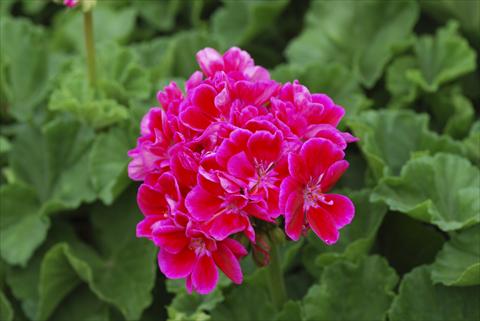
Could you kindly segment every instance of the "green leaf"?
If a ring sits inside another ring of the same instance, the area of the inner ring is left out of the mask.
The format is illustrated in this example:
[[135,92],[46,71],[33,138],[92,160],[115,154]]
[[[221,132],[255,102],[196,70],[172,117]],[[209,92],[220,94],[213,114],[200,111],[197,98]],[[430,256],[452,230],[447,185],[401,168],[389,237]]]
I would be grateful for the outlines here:
[[107,205],[111,204],[115,199],[125,188],[130,182],[127,175],[128,156],[126,151],[131,148],[134,143],[129,130],[122,128],[117,127],[110,129],[107,133],[103,133],[97,136],[93,145],[89,160],[89,171],[94,189],[98,194],[100,199]]
[[434,321],[453,320],[476,320],[480,318],[480,307],[478,303],[480,299],[480,289],[478,286],[474,287],[446,287],[442,285],[433,285],[430,276],[430,269],[424,265],[415,269],[404,277],[400,285],[399,293],[393,303],[389,312],[389,319],[393,321],[408,320],[417,321],[430,320]]
[[447,88],[436,94],[428,97],[427,98],[428,103],[433,113],[435,118],[443,128],[443,132],[455,138],[463,138],[467,135],[472,123],[473,123],[475,111],[473,106],[469,99],[468,99],[463,95],[460,87],[456,86],[449,88]]
[[[135,8],[129,7],[115,10],[108,6],[108,2],[99,1],[98,4],[92,12],[94,29],[94,39],[96,44],[107,42],[124,42],[128,39],[134,28],[137,12]],[[55,17],[54,24],[54,28],[53,41],[57,47],[68,50],[73,50],[80,53],[84,52],[84,44],[83,25],[83,17],[77,10],[63,10],[63,12]]]
[[407,78],[406,73],[407,70],[415,68],[417,64],[416,59],[412,56],[403,56],[395,59],[388,67],[386,73],[386,87],[391,95],[392,97],[390,104],[393,107],[403,107],[407,106],[417,98],[418,93],[417,86]]
[[0,64],[0,109],[6,111],[19,120],[26,120],[32,118],[34,110],[43,102],[50,90],[52,85],[51,81],[56,74],[57,68],[54,62],[54,56],[49,54],[48,41],[47,35],[44,29],[34,25],[25,19],[14,19],[3,17],[0,23],[0,39],[9,45],[1,46],[0,54],[2,58]]
[[322,64],[328,64],[335,61],[345,65],[362,84],[368,87],[372,87],[380,77],[383,69],[392,56],[395,48],[408,38],[417,19],[419,11],[416,2],[376,1],[313,1],[306,17],[305,27],[300,36],[292,41],[287,48],[286,54],[290,62],[297,64],[303,64],[315,61]]
[[286,0],[276,0],[272,1],[268,0],[248,1],[224,0],[224,6],[217,10],[212,17],[212,32],[214,37],[218,38],[224,49],[228,48],[235,45],[244,45],[255,37],[274,24],[278,16],[289,2]]
[[[96,207],[91,215],[96,242],[99,248],[98,252],[79,242],[72,242],[68,245],[64,245],[57,251],[62,251],[66,259],[60,260],[57,256],[57,264],[63,264],[63,267],[56,266],[57,269],[71,269],[70,272],[60,274],[51,272],[45,286],[61,283],[68,274],[68,280],[73,280],[72,272],[76,273],[79,278],[87,283],[92,291],[102,300],[112,304],[119,309],[125,318],[129,320],[139,319],[144,309],[150,305],[152,299],[151,294],[154,284],[156,268],[154,263],[155,247],[146,240],[138,240],[135,236],[135,225],[139,218],[135,197],[131,193],[127,193],[111,207]],[[118,214],[124,215],[119,219]],[[121,235],[121,239],[117,238]]]
[[[168,31],[172,30],[175,26],[175,19],[179,13],[181,9],[185,6],[185,3],[179,0],[166,0],[162,1],[132,1],[131,5],[138,10],[139,15],[147,21],[147,22],[158,30],[163,31]],[[203,2],[201,1],[194,1],[197,2]]]
[[438,30],[435,37],[429,36],[423,36],[419,38],[415,45],[414,49],[418,65],[416,69],[406,70],[406,77],[425,91],[429,92],[433,92],[437,91],[440,85],[457,78],[474,70],[476,65],[476,55],[474,50],[468,46],[468,42],[457,33],[458,24],[454,22],[450,22],[447,26]]
[[464,228],[480,222],[480,200],[478,196],[480,192],[480,170],[465,159],[459,156],[441,153],[434,156],[425,156],[412,159],[404,166],[399,177],[387,177],[382,179],[372,195],[372,200],[382,200],[393,210],[397,210],[419,220],[433,224],[445,231],[449,231]]
[[386,260],[378,256],[367,257],[357,264],[346,261],[340,261],[325,268],[319,285],[312,286],[304,299],[303,305],[305,320],[313,320],[317,321],[326,320],[384,320],[394,296],[393,290],[398,281],[396,273],[388,264]]
[[302,320],[302,309],[300,303],[296,301],[289,301],[287,302],[286,302],[282,310],[276,315],[274,320],[277,321],[287,321]]
[[62,303],[52,316],[50,320],[71,320],[94,321],[106,321],[110,320],[109,315],[109,307],[106,303],[101,301],[85,286],[80,286],[69,295]]
[[316,276],[320,276],[321,268],[340,260],[346,259],[351,260],[358,260],[367,255],[375,239],[378,230],[386,213],[387,207],[381,203],[373,203],[369,201],[371,190],[365,189],[360,191],[344,193],[351,199],[355,205],[356,211],[355,217],[351,224],[342,229],[340,239],[336,244],[329,246],[325,245],[313,232],[309,233],[308,238],[308,248],[304,254],[304,259],[310,261],[308,270]]
[[10,264],[19,264],[24,266],[33,253],[36,248],[44,241],[51,221],[46,217],[41,216],[39,212],[40,204],[34,191],[22,185],[16,184],[14,185],[5,185],[0,187],[0,252],[3,259]]
[[72,209],[77,207],[83,202],[90,202],[96,197],[86,173],[88,169],[88,159],[94,134],[92,130],[72,120],[58,119],[49,123],[41,130],[35,127],[23,127],[16,138],[10,154],[10,163],[16,177],[34,188],[42,206],[42,212],[46,214],[63,209]]
[[420,4],[425,11],[430,14],[438,20],[444,22],[452,18],[454,18],[460,22],[462,29],[472,36],[473,40],[479,43],[480,29],[480,15],[478,14],[480,11],[480,4],[478,1],[464,0],[420,0]]
[[11,145],[9,141],[6,137],[0,135],[0,155],[1,155],[5,154],[9,152],[11,148]]
[[469,136],[463,141],[463,145],[467,155],[475,164],[480,165],[480,149],[477,147],[480,146],[480,121],[477,120],[473,125],[470,130]]
[[253,275],[245,278],[244,283],[240,286],[235,286],[231,287],[230,292],[224,292],[225,300],[214,309],[211,313],[212,320],[233,320],[231,321],[256,320],[261,321],[271,319],[275,312],[266,284],[267,273],[266,269],[258,269]]
[[168,316],[170,321],[206,320],[210,320],[209,312],[213,310],[216,306],[224,300],[222,293],[219,289],[218,289],[207,295],[200,295],[195,293],[189,294],[183,291],[175,296],[171,303],[167,308]]
[[371,103],[368,98],[364,95],[363,91],[355,78],[351,77],[351,72],[345,67],[337,63],[328,64],[312,63],[306,66],[286,65],[281,65],[272,71],[272,79],[282,82],[290,82],[297,78],[303,85],[307,86],[312,93],[324,93],[331,97],[335,102],[346,109],[346,118],[354,117],[360,110],[370,107]]
[[480,242],[480,225],[477,225],[467,230],[461,231],[457,234],[453,235],[452,239],[444,245],[443,249],[439,253],[435,261],[431,267],[432,271],[432,280],[436,283],[442,283],[448,286],[463,286],[480,285],[480,250],[479,246]]
[[1,289],[0,291],[0,320],[5,321],[12,321],[13,319],[14,314],[13,309],[9,301]]
[[400,110],[384,110],[380,111],[369,111],[363,113],[348,123],[353,130],[355,135],[360,138],[359,144],[376,179],[380,179],[383,175],[398,175],[403,166],[410,158],[412,153],[423,152],[429,152],[434,153],[442,151],[456,153],[461,153],[461,145],[455,142],[447,136],[439,136],[428,129],[428,124],[429,120],[427,115],[419,114],[410,111]]

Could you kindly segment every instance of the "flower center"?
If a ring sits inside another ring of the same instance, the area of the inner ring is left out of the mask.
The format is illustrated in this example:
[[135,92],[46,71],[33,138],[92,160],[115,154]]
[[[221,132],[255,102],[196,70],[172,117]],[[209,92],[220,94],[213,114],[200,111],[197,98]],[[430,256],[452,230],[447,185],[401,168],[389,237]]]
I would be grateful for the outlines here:
[[201,238],[192,238],[190,242],[189,247],[190,249],[195,251],[196,255],[200,255],[208,251],[207,248],[205,241]]
[[324,194],[322,193],[321,186],[321,182],[323,178],[323,174],[316,179],[311,177],[309,181],[305,187],[303,192],[304,202],[304,209],[306,210],[311,207],[319,207],[319,201],[327,205],[334,205],[332,200],[327,201]]

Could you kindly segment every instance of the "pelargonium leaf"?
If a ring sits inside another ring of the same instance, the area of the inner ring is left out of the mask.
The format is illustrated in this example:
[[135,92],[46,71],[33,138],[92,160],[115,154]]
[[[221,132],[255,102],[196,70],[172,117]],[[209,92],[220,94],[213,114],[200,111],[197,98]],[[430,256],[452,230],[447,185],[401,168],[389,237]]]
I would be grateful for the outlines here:
[[34,111],[45,99],[50,91],[53,79],[58,69],[54,61],[54,55],[49,54],[49,45],[47,33],[43,28],[34,25],[26,19],[14,19],[7,17],[2,17],[0,24],[0,37],[4,43],[9,45],[1,45],[0,80],[0,95],[1,101],[0,108],[6,111],[17,119],[22,120],[31,119]]
[[469,46],[467,41],[460,36],[457,31],[458,27],[458,23],[450,22],[447,26],[438,30],[435,37],[429,36],[423,36],[418,39],[415,45],[414,50],[418,66],[414,69],[410,69],[406,70],[406,77],[425,91],[429,92],[433,92],[437,90],[441,84],[445,83],[474,70],[476,65],[476,55],[474,50]]
[[16,178],[29,185],[35,190],[42,207],[42,211],[47,213],[69,208],[76,208],[83,202],[88,202],[93,200],[95,196],[88,177],[84,174],[87,172],[87,162],[94,134],[92,130],[73,120],[57,119],[40,129],[33,126],[22,128],[15,140],[10,155],[10,163]]
[[478,165],[480,165],[480,149],[477,147],[480,146],[480,121],[477,120],[472,126],[469,133],[468,137],[464,139],[463,144],[466,153],[472,162],[473,162]]
[[355,220],[341,231],[341,236],[338,242],[334,245],[328,246],[323,243],[312,232],[308,237],[308,243],[307,248],[304,253],[304,258],[306,266],[313,275],[320,276],[321,268],[342,259],[358,260],[367,255],[376,236],[377,231],[381,225],[387,209],[385,205],[381,203],[374,203],[370,202],[371,190],[366,189],[359,191],[346,193],[355,205],[356,209]]
[[14,316],[14,312],[12,307],[8,299],[2,290],[0,290],[0,319],[3,321],[12,321]]
[[98,194],[99,198],[107,205],[111,204],[114,200],[124,189],[130,182],[127,176],[128,157],[125,151],[132,147],[134,143],[127,128],[115,127],[106,132],[101,134],[96,137],[92,147],[92,151],[89,160],[89,171],[94,189]]
[[416,59],[412,56],[407,55],[396,58],[388,67],[386,71],[386,87],[392,96],[392,100],[390,103],[390,107],[404,107],[413,102],[417,98],[418,92],[417,86],[406,77],[406,70],[415,68],[417,64]]
[[224,6],[217,10],[212,17],[212,32],[215,37],[219,39],[223,47],[226,48],[236,45],[242,45],[251,40],[257,35],[261,33],[273,24],[278,16],[289,2],[285,0],[267,1],[269,0],[251,1],[240,1],[224,0]]
[[378,256],[367,257],[357,264],[346,261],[339,261],[325,268],[322,275],[320,283],[311,287],[304,299],[303,305],[305,320],[319,321],[324,320],[384,320],[394,296],[393,290],[399,280],[395,272],[390,266],[385,259]]
[[35,193],[31,188],[18,184],[0,186],[0,252],[3,259],[10,264],[16,264],[25,265],[35,250],[45,239],[50,223],[49,218],[41,215],[40,211],[40,203]]
[[439,252],[435,262],[431,265],[432,273],[432,279],[434,283],[442,283],[448,286],[463,286],[480,285],[480,250],[479,246],[480,242],[480,225],[476,225],[468,230],[458,232],[458,234],[454,234],[451,240],[444,245],[443,249]]
[[480,187],[478,183],[480,179],[480,170],[464,158],[456,155],[440,153],[434,156],[425,156],[412,159],[404,166],[399,177],[384,177],[373,191],[372,200],[382,200],[393,210],[398,210],[416,219],[436,225],[444,231],[450,231],[467,227],[480,222],[480,218],[478,214],[480,210]]
[[393,55],[393,50],[401,43],[400,39],[404,39],[409,36],[418,17],[419,12],[417,3],[412,1],[395,2],[389,1],[370,1],[366,2],[350,1],[313,1],[306,17],[306,26],[300,36],[293,40],[287,48],[286,54],[290,62],[297,64],[304,64],[314,61],[325,64],[337,61],[347,66],[365,87],[372,87],[381,76],[383,68]]
[[461,154],[462,150],[461,144],[457,143],[447,136],[440,136],[429,130],[428,125],[429,120],[427,115],[421,114],[417,114],[411,111],[401,110],[385,110],[381,111],[368,111],[361,114],[354,119],[348,122],[353,130],[355,135],[360,138],[359,144],[375,177],[377,180],[386,175],[398,175],[404,165],[410,158],[412,153],[421,152],[429,152],[434,153],[442,151]]
[[430,268],[425,266],[420,266],[409,273],[404,277],[400,285],[399,293],[393,302],[389,312],[389,319],[393,321],[408,320],[418,321],[423,320],[431,320],[435,321],[450,320],[475,320],[480,318],[480,309],[478,304],[480,297],[479,287],[448,287],[441,285],[433,285],[430,276]]

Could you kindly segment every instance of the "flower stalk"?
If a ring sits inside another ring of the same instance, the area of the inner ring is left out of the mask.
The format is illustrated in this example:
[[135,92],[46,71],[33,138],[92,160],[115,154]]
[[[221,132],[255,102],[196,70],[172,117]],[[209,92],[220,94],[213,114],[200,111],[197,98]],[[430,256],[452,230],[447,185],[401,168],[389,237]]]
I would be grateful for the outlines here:
[[281,310],[287,300],[287,295],[285,283],[282,268],[281,259],[279,251],[278,242],[272,232],[270,235],[270,242],[271,246],[270,253],[270,262],[268,266],[268,280],[271,297],[272,301],[274,305],[277,310]]
[[87,63],[87,67],[89,82],[92,87],[96,87],[96,71],[95,52],[93,31],[93,27],[92,10],[88,10],[83,12],[84,22],[84,27],[85,43]]

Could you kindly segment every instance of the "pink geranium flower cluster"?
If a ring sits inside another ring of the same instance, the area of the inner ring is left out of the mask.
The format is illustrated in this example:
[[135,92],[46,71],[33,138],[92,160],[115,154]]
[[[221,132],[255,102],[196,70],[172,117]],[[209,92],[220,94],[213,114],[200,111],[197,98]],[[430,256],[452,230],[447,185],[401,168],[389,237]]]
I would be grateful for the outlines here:
[[285,233],[294,241],[310,228],[327,244],[334,244],[339,236],[339,229],[350,223],[354,215],[354,206],[346,196],[327,193],[348,167],[344,152],[348,143],[356,140],[349,134],[339,131],[336,127],[344,114],[344,109],[336,104],[325,94],[311,94],[308,89],[297,82],[281,84],[271,79],[267,70],[255,65],[248,53],[237,48],[231,48],[221,56],[215,49],[206,48],[196,54],[202,72],[196,71],[186,83],[185,95],[173,81],[157,96],[161,107],[151,108],[141,121],[141,134],[136,147],[129,152],[131,159],[128,170],[130,178],[143,182],[138,191],[138,204],[145,217],[137,226],[137,235],[152,240],[159,248],[158,261],[161,271],[169,278],[185,278],[187,290],[207,294],[215,288],[218,278],[218,268],[235,283],[240,284],[243,278],[239,260],[247,254],[247,249],[238,240],[241,233],[254,245],[258,239],[256,228],[262,220],[273,225],[281,223],[284,216]]

